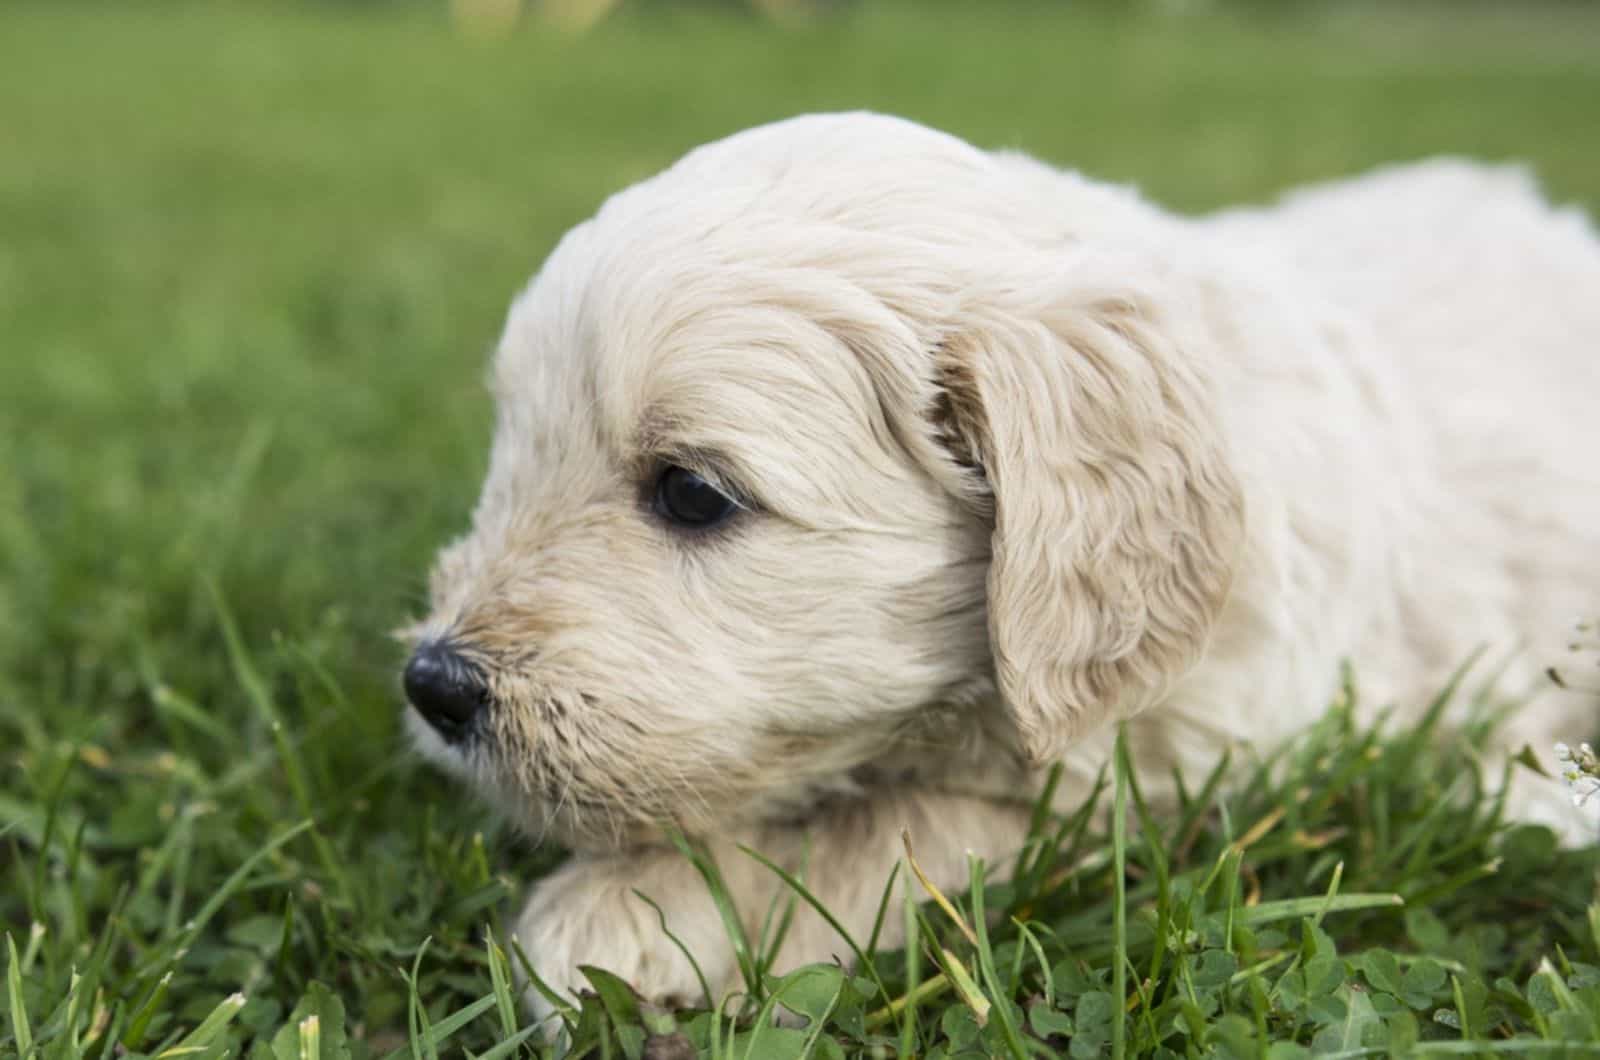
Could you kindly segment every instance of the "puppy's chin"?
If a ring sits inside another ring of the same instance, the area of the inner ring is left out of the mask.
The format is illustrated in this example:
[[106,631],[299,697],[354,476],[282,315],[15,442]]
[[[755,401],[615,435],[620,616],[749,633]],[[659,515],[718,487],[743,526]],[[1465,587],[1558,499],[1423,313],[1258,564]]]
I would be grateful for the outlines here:
[[424,758],[459,780],[474,784],[480,779],[473,765],[473,752],[448,743],[413,708],[407,707],[403,712],[403,723],[413,748]]
[[483,739],[475,739],[463,744],[452,744],[441,737],[413,708],[404,710],[403,723],[412,746],[422,757],[462,783],[510,825],[537,842],[552,841],[571,848],[618,847],[660,838],[664,832],[661,824],[631,820],[614,808],[582,800],[578,795],[566,794],[554,804],[508,780]]

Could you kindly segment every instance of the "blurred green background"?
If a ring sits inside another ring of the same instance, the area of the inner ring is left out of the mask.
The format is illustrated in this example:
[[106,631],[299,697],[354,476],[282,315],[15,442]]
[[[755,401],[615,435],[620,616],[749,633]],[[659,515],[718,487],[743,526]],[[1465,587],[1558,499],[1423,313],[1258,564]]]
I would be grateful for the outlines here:
[[[0,924],[23,939],[34,922],[48,929],[26,989],[45,1002],[118,907],[120,990],[132,994],[167,967],[195,1013],[248,980],[286,1006],[311,975],[338,980],[377,1026],[398,1019],[393,969],[431,932],[450,955],[450,923],[468,924],[520,886],[499,873],[520,856],[471,801],[410,761],[397,741],[396,649],[385,634],[417,609],[432,549],[465,524],[490,430],[481,376],[506,303],[561,234],[610,194],[709,138],[801,111],[863,107],[900,113],[992,147],[1017,147],[1192,210],[1266,197],[1291,184],[1443,152],[1531,162],[1555,197],[1600,208],[1600,5],[838,3],[814,18],[771,18],[743,5],[630,3],[582,33],[459,3],[9,3],[0,6],[0,863]],[[182,948],[179,925],[265,839],[310,813],[320,818],[317,842],[292,844]],[[257,920],[297,906],[316,928],[281,954]]]

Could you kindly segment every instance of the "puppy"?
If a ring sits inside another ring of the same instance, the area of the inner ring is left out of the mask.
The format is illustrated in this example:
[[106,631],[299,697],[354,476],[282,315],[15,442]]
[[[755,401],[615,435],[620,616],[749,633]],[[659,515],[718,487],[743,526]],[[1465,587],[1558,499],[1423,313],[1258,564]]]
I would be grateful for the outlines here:
[[[651,895],[719,992],[738,981],[724,928],[693,868],[662,837],[668,823],[708,841],[743,916],[754,922],[783,885],[736,846],[741,843],[798,870],[847,928],[864,935],[907,828],[924,867],[942,886],[960,886],[968,850],[999,860],[1023,841],[1031,798],[1052,763],[1065,767],[1058,804],[1077,805],[1105,759],[1119,718],[1155,795],[1174,770],[1203,775],[1236,742],[1270,748],[1318,716],[1335,694],[1341,659],[1355,662],[1368,704],[1418,710],[1476,648],[1514,650],[1505,688],[1526,693],[1600,580],[1600,244],[1582,216],[1548,208],[1521,172],[1436,161],[1302,192],[1273,207],[1188,220],[1162,212],[1133,194],[886,116],[802,116],[698,148],[664,173],[618,194],[564,238],[512,309],[493,366],[497,419],[487,480],[469,533],[441,553],[405,676],[409,729],[423,754],[466,779],[533,836],[566,843],[573,858],[533,888],[515,932],[543,978],[567,994],[582,988],[579,964],[603,965],[658,1002],[700,1001],[696,976],[635,890]],[[1586,737],[1595,704],[1550,690],[1519,715],[1503,738],[1511,750]],[[1584,825],[1557,785],[1529,779],[1512,792],[1517,812],[1580,837]],[[803,906],[781,956],[788,967],[848,951],[831,928]]]

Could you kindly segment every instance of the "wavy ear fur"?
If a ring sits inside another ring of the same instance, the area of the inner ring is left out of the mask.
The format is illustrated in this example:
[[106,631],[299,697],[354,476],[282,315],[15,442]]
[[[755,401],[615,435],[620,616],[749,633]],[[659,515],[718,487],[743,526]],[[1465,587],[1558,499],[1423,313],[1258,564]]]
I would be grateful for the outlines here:
[[1077,283],[1063,284],[1034,304],[974,307],[938,350],[947,440],[955,451],[982,471],[993,497],[992,559],[987,584],[990,635],[999,686],[1029,759],[1041,763],[1057,757],[1076,737],[1106,720],[1143,708],[1198,656],[1228,592],[1242,537],[1242,500],[1192,345],[1185,343],[1145,296]]

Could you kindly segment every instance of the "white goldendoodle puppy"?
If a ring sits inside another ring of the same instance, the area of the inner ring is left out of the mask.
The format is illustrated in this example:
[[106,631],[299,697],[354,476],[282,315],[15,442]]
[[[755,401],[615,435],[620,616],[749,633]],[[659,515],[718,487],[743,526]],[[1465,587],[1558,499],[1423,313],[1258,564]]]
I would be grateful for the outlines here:
[[[741,842],[806,871],[809,884],[852,931],[868,925],[908,828],[924,868],[943,885],[965,878],[965,851],[1000,859],[1023,840],[1032,794],[1052,762],[1065,765],[1058,804],[1076,805],[1106,758],[1117,718],[1151,786],[1212,767],[1226,745],[1272,746],[1319,715],[1336,691],[1341,660],[1354,660],[1367,703],[1419,708],[1477,647],[1510,651],[1509,688],[1529,687],[1600,585],[1600,242],[1582,215],[1548,207],[1524,173],[1446,160],[1295,193],[1280,205],[1195,219],[1171,216],[1129,192],[889,117],[852,114],[804,117],[730,136],[615,197],[564,238],[512,309],[493,368],[498,427],[472,531],[441,554],[406,676],[410,728],[421,752],[473,783],[526,831],[570,845],[574,857],[535,887],[516,928],[522,947],[556,989],[576,991],[586,962],[613,969],[657,1001],[698,999],[695,975],[634,889],[652,895],[719,990],[737,979],[724,928],[693,867],[661,839],[666,821],[708,840],[745,917],[762,915],[781,882],[734,846]],[[1549,689],[1511,724],[1508,747],[1584,738],[1595,703]],[[1518,812],[1580,836],[1583,825],[1560,789],[1530,776],[1512,793]],[[782,954],[790,966],[846,951],[830,927],[803,908]]]

